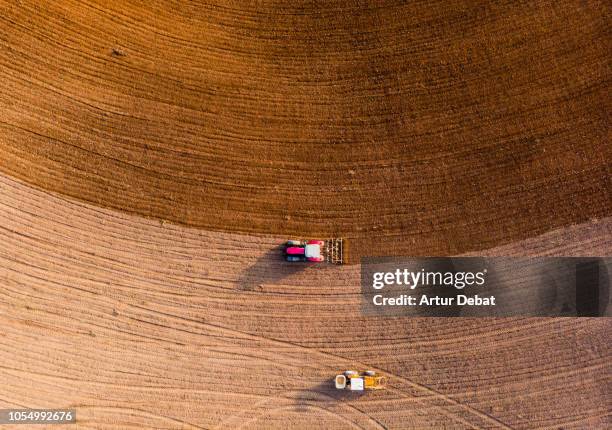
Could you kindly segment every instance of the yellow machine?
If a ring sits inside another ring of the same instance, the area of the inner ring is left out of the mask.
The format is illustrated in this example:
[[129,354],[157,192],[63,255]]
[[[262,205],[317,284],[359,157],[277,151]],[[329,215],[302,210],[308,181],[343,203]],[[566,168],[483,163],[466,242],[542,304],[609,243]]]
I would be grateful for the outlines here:
[[341,374],[337,375],[335,378],[335,385],[336,389],[342,389],[354,391],[374,390],[384,388],[386,381],[386,377],[378,375],[374,370],[368,370],[361,373],[353,370],[348,370]]

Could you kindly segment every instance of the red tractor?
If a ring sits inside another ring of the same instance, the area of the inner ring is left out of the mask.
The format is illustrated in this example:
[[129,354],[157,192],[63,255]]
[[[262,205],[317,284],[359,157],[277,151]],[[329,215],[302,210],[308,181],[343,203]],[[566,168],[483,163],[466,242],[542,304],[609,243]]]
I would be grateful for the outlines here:
[[327,240],[290,240],[286,242],[284,249],[284,255],[287,262],[326,262],[336,264],[343,264],[346,260],[343,252],[343,239],[329,239]]
[[290,240],[286,242],[285,251],[285,257],[288,262],[321,262],[325,260],[324,256],[322,254],[322,248],[325,242],[320,240],[310,240],[306,241]]

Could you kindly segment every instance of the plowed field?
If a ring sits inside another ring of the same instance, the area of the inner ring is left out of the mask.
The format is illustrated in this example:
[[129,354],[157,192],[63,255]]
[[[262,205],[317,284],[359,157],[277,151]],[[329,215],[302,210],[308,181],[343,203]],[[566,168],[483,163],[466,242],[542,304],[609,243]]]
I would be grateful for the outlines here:
[[[610,425],[611,318],[370,318],[360,315],[359,265],[310,267],[282,262],[279,245],[290,236],[347,237],[353,264],[362,255],[612,255],[612,217],[609,116],[610,108],[610,11],[607,2],[353,1],[52,1],[0,0],[0,408],[76,408],[77,428],[330,429],[604,429]],[[378,370],[390,376],[388,390],[349,396],[332,388],[333,375],[348,368]]]
[[458,1],[414,2],[348,2],[264,1],[260,2],[68,1],[1,1],[0,12],[0,170],[44,188],[109,207],[214,230],[327,236],[340,234],[365,241],[369,254],[457,253],[491,247],[611,213],[609,146],[610,23],[608,2],[496,2]]
[[[0,181],[0,262],[2,293],[0,297],[0,373],[2,380],[0,407],[75,407],[82,428],[279,428],[324,428],[403,429],[604,428],[609,419],[610,319],[567,318],[489,319],[455,318],[368,318],[360,315],[359,265],[317,268],[284,264],[277,246],[283,238],[216,233],[160,223],[51,196],[4,177]],[[491,255],[609,255],[612,250],[612,220],[607,219],[487,251]],[[375,368],[389,375],[389,389],[361,396],[338,394],[331,381],[340,368]]]

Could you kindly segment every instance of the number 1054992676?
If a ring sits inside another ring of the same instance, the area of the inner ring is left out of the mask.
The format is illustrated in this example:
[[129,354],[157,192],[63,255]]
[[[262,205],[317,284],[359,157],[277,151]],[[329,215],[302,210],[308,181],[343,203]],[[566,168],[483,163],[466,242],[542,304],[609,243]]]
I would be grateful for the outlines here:
[[76,411],[73,409],[0,409],[0,424],[23,424],[34,423],[57,424],[76,423]]

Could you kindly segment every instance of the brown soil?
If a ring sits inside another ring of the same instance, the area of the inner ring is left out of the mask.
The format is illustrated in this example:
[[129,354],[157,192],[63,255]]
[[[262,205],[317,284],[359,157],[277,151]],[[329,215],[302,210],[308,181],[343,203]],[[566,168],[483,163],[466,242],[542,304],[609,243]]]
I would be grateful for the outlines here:
[[[56,1],[0,0],[0,408],[75,407],[80,428],[311,428],[412,429],[605,428],[610,420],[609,388],[611,319],[472,319],[366,318],[359,314],[359,266],[307,268],[282,263],[278,246],[288,236],[348,236],[354,262],[360,255],[405,254],[599,255],[612,254],[612,203],[610,195],[610,9],[604,1],[524,2],[430,1],[426,2],[272,1]],[[331,377],[347,368],[380,370],[390,376],[390,388],[372,395],[344,396],[331,388]]]
[[324,236],[345,235],[369,254],[450,254],[482,249],[611,214],[609,122],[610,100],[610,11],[606,1],[489,2],[463,1],[408,2],[384,1],[375,3],[279,1],[243,2],[32,1],[0,2],[0,171],[40,187],[108,207],[215,230]]
[[[145,219],[53,196],[0,175],[0,408],[31,407],[76,407],[79,428],[332,429],[585,429],[606,428],[610,417],[609,391],[611,318],[581,319],[364,318],[360,314],[359,266],[307,267],[282,263],[278,245],[284,238],[209,232]],[[612,217],[487,251],[491,255],[610,255],[612,251]],[[334,374],[348,368],[376,368],[390,376],[388,390],[355,396],[339,394],[331,386]]]

